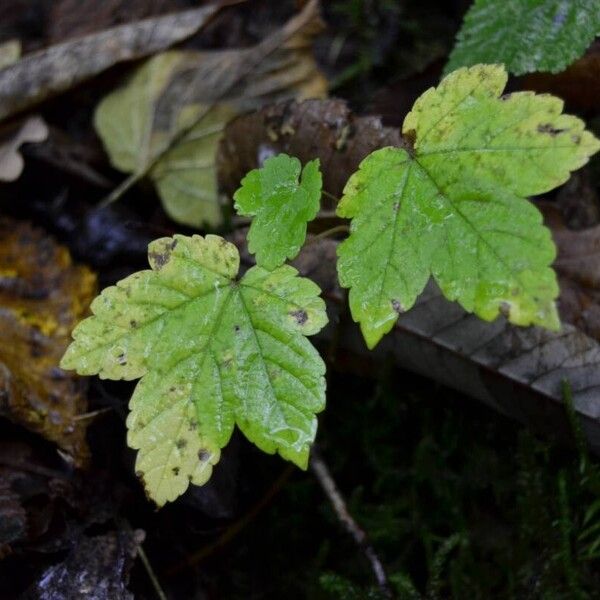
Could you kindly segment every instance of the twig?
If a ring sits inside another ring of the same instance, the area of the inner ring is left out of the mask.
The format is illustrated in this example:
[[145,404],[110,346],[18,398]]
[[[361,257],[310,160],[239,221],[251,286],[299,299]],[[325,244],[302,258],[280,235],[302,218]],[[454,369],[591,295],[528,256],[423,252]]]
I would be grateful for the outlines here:
[[370,543],[364,530],[358,525],[349,512],[346,503],[330,473],[329,469],[316,448],[313,448],[311,455],[310,466],[318,481],[327,496],[336,515],[346,531],[350,534],[371,565],[378,586],[386,598],[392,598],[392,592],[383,566],[373,547]]
[[171,566],[166,569],[165,574],[168,577],[172,576],[187,568],[193,567],[218,550],[226,545],[251,522],[252,522],[261,511],[268,506],[273,499],[285,485],[290,476],[295,471],[293,465],[288,465],[266,492],[247,513],[225,530],[223,534],[214,542],[202,548],[198,551],[187,557],[183,561]]
[[71,419],[74,421],[81,421],[85,420],[94,419],[98,416],[105,414],[114,410],[112,407],[106,407],[89,412],[76,415]]
[[305,245],[306,246],[310,245],[324,238],[331,237],[339,233],[348,233],[350,228],[346,225],[339,225],[323,231],[313,236],[308,239]]
[[162,588],[143,548],[142,544],[139,544],[138,549],[138,554],[143,565],[147,573],[157,595],[160,600],[167,600],[167,596]]
[[335,201],[336,203],[336,204],[340,202],[340,200],[338,197],[323,189],[321,193],[325,196]]
[[[167,600],[167,596],[161,586],[142,545],[143,536],[142,540],[138,540],[137,549],[137,553],[147,573],[153,587],[159,600]],[[132,526],[127,519],[118,519],[118,521],[124,530],[133,535],[134,533]]]

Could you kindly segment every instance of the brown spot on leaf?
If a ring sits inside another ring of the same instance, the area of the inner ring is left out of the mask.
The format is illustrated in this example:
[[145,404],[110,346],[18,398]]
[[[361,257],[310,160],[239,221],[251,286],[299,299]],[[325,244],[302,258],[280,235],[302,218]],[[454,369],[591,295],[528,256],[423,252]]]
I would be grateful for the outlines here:
[[565,131],[566,130],[562,129],[555,128],[549,123],[545,123],[547,124],[542,124],[538,125],[537,130],[541,133],[546,133],[552,136],[553,137]]
[[290,312],[290,315],[295,319],[298,324],[302,326],[306,323],[308,319],[308,315],[305,310],[300,309],[295,311]]
[[181,449],[180,450],[186,447],[187,445],[187,440],[183,438],[181,438],[177,440],[175,446],[176,444],[177,449]]
[[404,133],[403,134],[403,139],[407,142],[408,146],[407,150],[411,156],[414,156],[414,149],[416,141],[416,131],[411,129]]
[[499,313],[506,318],[509,318],[510,314],[510,310],[511,306],[508,302],[504,301],[499,304]]
[[171,254],[169,251],[165,250],[164,252],[150,252],[149,255],[150,259],[156,267],[157,270],[159,270],[167,264],[170,258]]
[[396,299],[392,299],[391,302],[393,310],[398,314],[405,312],[405,311],[401,303]]
[[173,467],[172,469],[172,473],[176,476],[178,475],[180,471],[179,467]]

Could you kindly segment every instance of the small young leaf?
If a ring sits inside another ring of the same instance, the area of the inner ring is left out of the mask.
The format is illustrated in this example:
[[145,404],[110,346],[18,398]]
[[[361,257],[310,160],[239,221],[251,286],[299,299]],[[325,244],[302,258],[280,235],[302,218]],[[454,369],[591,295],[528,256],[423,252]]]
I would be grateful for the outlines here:
[[564,69],[575,60],[580,57],[600,32],[600,8],[597,0],[476,0],[467,14],[446,68],[446,74],[462,66],[469,66],[479,63],[504,63],[510,72],[518,75],[538,71],[558,72]]
[[338,208],[338,215],[353,218],[350,237],[338,248],[338,271],[342,286],[350,288],[350,306],[354,319],[360,323],[367,344],[372,348],[393,326],[399,313],[411,308],[431,274],[447,298],[458,301],[465,309],[491,321],[501,312],[517,325],[538,324],[555,330],[559,325],[554,299],[558,292],[555,275],[550,266],[556,253],[548,230],[543,226],[540,212],[522,197],[545,192],[568,180],[569,172],[582,166],[600,145],[579,119],[562,113],[562,102],[556,98],[525,92],[500,97],[508,77],[501,66],[483,65],[456,71],[421,96],[403,123],[403,134],[414,141],[414,156],[399,148],[384,148],[369,155],[349,180]]
[[272,269],[297,256],[306,238],[307,222],[314,219],[319,209],[322,181],[318,159],[308,162],[301,173],[301,162],[296,158],[282,153],[266,160],[262,168],[250,171],[241,182],[241,186],[234,195],[235,207],[238,213],[245,216],[255,216],[248,233],[249,251],[256,254],[256,263],[268,269]]
[[325,406],[324,362],[305,336],[318,332],[328,320],[318,285],[300,276],[290,265],[268,271],[255,265],[238,282],[239,256],[236,247],[218,236],[177,236],[155,240],[149,247],[150,270],[139,272],[104,290],[92,304],[93,316],[81,322],[73,333],[74,340],[60,363],[65,368],[110,379],[141,379],[130,402],[128,444],[139,450],[136,465],[149,494],[159,506],[183,493],[190,482],[202,483],[208,479],[222,447],[226,445],[236,423],[245,435],[264,451],[278,454],[302,467],[306,467],[309,449],[316,432],[316,414]]

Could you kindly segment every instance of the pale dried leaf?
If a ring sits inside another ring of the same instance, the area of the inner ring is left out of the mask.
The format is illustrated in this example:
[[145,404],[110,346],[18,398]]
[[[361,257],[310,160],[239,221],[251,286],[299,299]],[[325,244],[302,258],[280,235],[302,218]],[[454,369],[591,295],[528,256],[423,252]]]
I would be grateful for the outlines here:
[[1,70],[13,64],[18,61],[21,55],[21,44],[19,40],[13,39],[0,44],[0,70]]
[[25,143],[37,143],[45,141],[48,136],[48,127],[42,118],[38,116],[33,116],[22,122],[3,128],[0,132],[0,181],[14,181],[19,177],[24,167],[24,161],[19,151],[19,147]]

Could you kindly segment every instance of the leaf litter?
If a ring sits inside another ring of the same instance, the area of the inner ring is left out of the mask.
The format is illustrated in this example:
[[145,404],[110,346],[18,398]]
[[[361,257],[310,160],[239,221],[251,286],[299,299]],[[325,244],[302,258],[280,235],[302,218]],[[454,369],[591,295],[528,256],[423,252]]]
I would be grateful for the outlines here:
[[115,167],[131,175],[108,197],[107,202],[115,201],[134,183],[147,175],[154,183],[168,215],[177,222],[194,227],[220,225],[223,219],[223,208],[220,204],[215,171],[215,154],[218,142],[226,125],[234,116],[272,102],[291,98],[323,97],[326,93],[326,81],[317,66],[312,51],[313,38],[322,30],[318,1],[310,0],[301,12],[254,47],[244,49],[215,51],[173,51],[157,55],[137,70],[126,84],[103,99],[96,110],[95,126]]
[[57,444],[76,466],[84,466],[89,458],[85,437],[86,421],[78,418],[86,412],[87,405],[85,381],[59,368],[60,359],[66,347],[72,328],[85,314],[96,291],[96,277],[88,268],[72,264],[68,251],[38,230],[24,223],[2,218],[0,222],[0,327],[4,341],[0,346],[0,414]]

